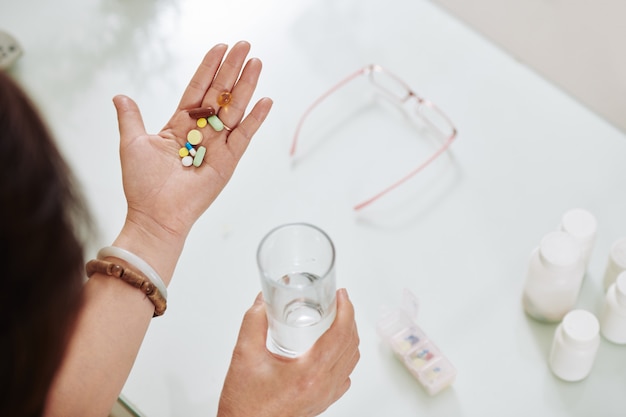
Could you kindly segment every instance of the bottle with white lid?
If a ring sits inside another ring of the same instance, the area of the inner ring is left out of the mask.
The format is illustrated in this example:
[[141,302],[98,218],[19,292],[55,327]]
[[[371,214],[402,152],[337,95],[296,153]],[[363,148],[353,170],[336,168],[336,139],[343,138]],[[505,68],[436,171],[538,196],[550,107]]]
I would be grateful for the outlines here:
[[544,236],[538,248],[534,249],[530,257],[523,295],[523,305],[526,312],[532,317],[538,320],[548,322],[559,322],[575,306],[583,279],[585,271],[581,258],[580,246],[570,234],[560,231],[553,231]]
[[602,335],[608,340],[617,344],[626,344],[626,271],[619,274],[615,282],[609,288],[607,292],[600,317],[601,329]]
[[604,276],[604,286],[605,292],[614,283],[617,277],[621,272],[626,271],[626,237],[622,237],[613,243],[610,249],[608,260]]
[[565,212],[561,219],[560,230],[568,233],[581,245],[581,254],[585,269],[586,271],[595,242],[597,230],[597,219],[588,211],[581,208],[575,208]]
[[549,357],[549,366],[553,373],[562,380],[573,382],[582,380],[588,376],[593,366],[600,342],[599,331],[600,327],[597,318],[591,313],[585,310],[577,309],[568,313],[556,329]]

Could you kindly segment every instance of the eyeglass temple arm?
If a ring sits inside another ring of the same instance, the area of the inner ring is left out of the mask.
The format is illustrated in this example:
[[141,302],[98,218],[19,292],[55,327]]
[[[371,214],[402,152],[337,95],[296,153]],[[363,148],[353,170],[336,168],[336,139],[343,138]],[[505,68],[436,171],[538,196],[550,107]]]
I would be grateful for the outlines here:
[[373,65],[369,65],[362,68],[351,74],[336,84],[312,103],[304,112],[299,121],[294,134],[290,151],[290,156],[294,156],[296,149],[299,135],[304,122],[310,113],[322,102],[331,95],[354,79],[370,71],[373,67]]
[[355,211],[359,211],[377,200],[402,184],[421,171],[439,156],[448,148],[455,138],[457,133],[455,128],[453,132],[447,139],[443,146],[420,165],[402,178],[380,192],[368,199],[352,207]]

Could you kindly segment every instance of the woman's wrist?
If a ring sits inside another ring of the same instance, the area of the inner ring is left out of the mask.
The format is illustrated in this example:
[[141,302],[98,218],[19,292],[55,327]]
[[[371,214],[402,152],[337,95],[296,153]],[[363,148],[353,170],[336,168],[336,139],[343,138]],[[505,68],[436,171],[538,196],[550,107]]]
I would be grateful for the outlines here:
[[186,235],[176,233],[161,226],[146,216],[128,216],[120,233],[113,243],[113,246],[126,250],[141,258],[155,270],[161,278],[166,286],[169,285],[177,263],[184,246]]

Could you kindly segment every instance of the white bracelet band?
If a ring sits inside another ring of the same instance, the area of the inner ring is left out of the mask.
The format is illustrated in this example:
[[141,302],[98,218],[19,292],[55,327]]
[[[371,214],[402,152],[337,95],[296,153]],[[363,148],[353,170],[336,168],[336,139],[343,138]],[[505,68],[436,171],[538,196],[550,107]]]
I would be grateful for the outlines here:
[[136,268],[148,278],[159,290],[162,296],[167,300],[167,290],[162,280],[156,271],[145,261],[136,255],[124,249],[112,246],[102,248],[98,253],[96,258],[101,259],[108,257],[114,257],[123,260],[127,262]]

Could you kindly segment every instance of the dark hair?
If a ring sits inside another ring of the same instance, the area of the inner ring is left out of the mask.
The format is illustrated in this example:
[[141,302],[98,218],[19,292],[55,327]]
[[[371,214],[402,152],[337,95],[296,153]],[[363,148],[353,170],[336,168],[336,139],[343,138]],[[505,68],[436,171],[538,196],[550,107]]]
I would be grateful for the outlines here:
[[42,413],[49,388],[62,359],[80,307],[83,278],[83,247],[81,227],[91,225],[86,208],[70,172],[38,111],[22,89],[6,74],[0,72],[0,202],[2,214],[0,220],[0,416],[38,416]]

